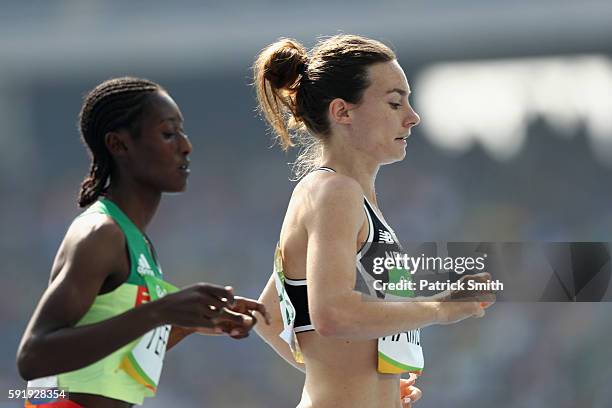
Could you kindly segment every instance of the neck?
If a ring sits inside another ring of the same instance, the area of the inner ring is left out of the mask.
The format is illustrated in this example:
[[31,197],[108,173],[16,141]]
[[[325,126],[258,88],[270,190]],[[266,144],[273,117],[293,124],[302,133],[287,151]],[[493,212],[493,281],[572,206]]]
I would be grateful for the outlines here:
[[355,179],[361,186],[368,201],[376,205],[375,182],[376,176],[380,166],[378,163],[373,162],[371,158],[359,152],[343,146],[342,148],[334,148],[334,146],[324,146],[323,148],[321,161],[322,165],[333,169],[337,172]]
[[105,196],[114,202],[140,230],[144,233],[155,214],[161,199],[161,192],[157,190],[153,191],[129,180],[119,180],[111,183],[108,191]]

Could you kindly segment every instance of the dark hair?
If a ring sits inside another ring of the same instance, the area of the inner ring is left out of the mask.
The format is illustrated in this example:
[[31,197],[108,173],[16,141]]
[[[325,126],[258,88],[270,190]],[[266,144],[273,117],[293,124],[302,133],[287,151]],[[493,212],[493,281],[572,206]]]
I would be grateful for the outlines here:
[[130,77],[122,77],[107,80],[98,85],[86,95],[79,116],[79,128],[81,137],[88,149],[91,159],[91,164],[89,173],[82,183],[77,203],[81,207],[86,207],[95,201],[107,188],[113,162],[110,154],[105,145],[105,135],[109,132],[127,128],[133,136],[137,136],[139,132],[140,119],[145,108],[150,94],[163,89],[160,85],[145,79]]
[[260,110],[276,134],[282,149],[286,151],[297,143],[302,150],[294,167],[295,174],[299,178],[317,165],[320,148],[320,141],[329,134],[330,126],[327,114],[329,103],[336,98],[341,98],[351,103],[359,103],[365,89],[370,85],[367,69],[372,64],[395,60],[396,56],[390,48],[378,41],[355,35],[341,34],[319,41],[310,53],[296,40],[283,38],[265,48],[258,56],[254,65],[254,81]]

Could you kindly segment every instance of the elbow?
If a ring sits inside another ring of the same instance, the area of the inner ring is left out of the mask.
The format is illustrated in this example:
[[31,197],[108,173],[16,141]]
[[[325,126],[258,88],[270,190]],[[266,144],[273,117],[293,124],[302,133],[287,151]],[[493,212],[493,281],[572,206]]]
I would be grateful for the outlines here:
[[344,314],[339,310],[331,308],[327,308],[318,311],[316,310],[311,313],[311,322],[318,334],[324,337],[343,337],[347,334],[347,330],[350,326]]
[[28,381],[45,376],[38,371],[37,362],[40,363],[41,359],[37,358],[32,346],[32,341],[30,340],[22,344],[17,352],[16,363],[19,374],[25,381]]
[[29,381],[35,378],[35,371],[33,366],[32,368],[32,362],[34,359],[30,357],[30,353],[22,348],[21,347],[17,354],[16,361],[18,371],[23,380]]

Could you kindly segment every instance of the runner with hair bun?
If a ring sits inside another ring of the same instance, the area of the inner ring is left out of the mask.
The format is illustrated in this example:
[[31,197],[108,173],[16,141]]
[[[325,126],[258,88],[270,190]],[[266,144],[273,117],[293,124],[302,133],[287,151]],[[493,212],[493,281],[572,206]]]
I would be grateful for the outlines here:
[[[380,210],[375,190],[375,179],[380,166],[403,160],[406,154],[406,140],[420,119],[409,103],[410,87],[393,51],[378,41],[354,35],[337,35],[320,41],[310,51],[293,39],[282,39],[266,47],[259,55],[254,66],[254,83],[261,112],[274,131],[283,150],[297,145],[301,150],[294,169],[299,182],[294,189],[283,223],[274,260],[274,271],[259,299],[273,315],[271,326],[257,326],[256,331],[286,360],[307,374],[299,408],[408,407],[422,396],[414,381],[424,366],[419,329],[434,324],[448,324],[485,313],[480,301],[447,302],[452,293],[441,293],[428,301],[408,302],[373,302],[364,298],[390,300],[390,293],[374,291],[369,284],[374,276],[367,260],[383,244],[392,252],[401,252],[401,244]],[[487,273],[463,278],[485,281],[491,278]],[[411,373],[409,378],[401,379],[400,374]],[[400,297],[411,296],[401,292]]]

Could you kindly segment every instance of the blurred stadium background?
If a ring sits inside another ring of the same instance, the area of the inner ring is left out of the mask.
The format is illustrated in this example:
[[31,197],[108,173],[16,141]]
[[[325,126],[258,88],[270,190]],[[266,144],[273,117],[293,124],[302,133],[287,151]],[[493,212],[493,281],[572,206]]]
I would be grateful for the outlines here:
[[[0,13],[0,174],[0,255],[7,284],[0,299],[0,401],[6,401],[8,389],[22,387],[13,359],[24,327],[47,283],[50,266],[64,232],[77,212],[77,189],[89,167],[75,126],[83,94],[105,78],[129,74],[147,77],[164,85],[182,108],[194,147],[189,191],[184,195],[165,198],[150,231],[168,278],[179,286],[202,280],[233,285],[240,294],[256,298],[271,272],[273,250],[292,187],[288,163],[294,158],[275,148],[255,110],[254,92],[249,86],[252,60],[260,49],[281,36],[294,37],[311,47],[317,36],[346,32],[378,38],[394,48],[413,88],[413,103],[423,120],[409,141],[406,159],[379,172],[378,197],[386,216],[402,240],[547,241],[611,240],[612,222],[612,4],[608,1],[410,1],[391,0],[342,2],[314,0],[292,4],[282,1],[166,2],[156,1],[61,1],[3,2]],[[493,306],[485,319],[423,330],[426,370],[419,383],[425,394],[417,407],[612,407],[612,355],[608,343],[612,335],[611,304],[505,304]],[[144,404],[150,407],[292,407],[298,403],[304,376],[282,361],[257,336],[241,341],[193,336],[169,353],[158,397]]]

